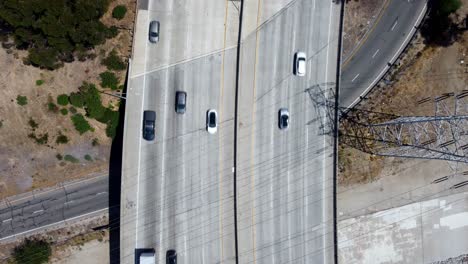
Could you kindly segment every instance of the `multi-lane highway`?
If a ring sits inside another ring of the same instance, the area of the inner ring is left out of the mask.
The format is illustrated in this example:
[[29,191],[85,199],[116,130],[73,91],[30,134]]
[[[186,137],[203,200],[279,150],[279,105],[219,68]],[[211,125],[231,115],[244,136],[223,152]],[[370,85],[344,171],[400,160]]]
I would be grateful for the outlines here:
[[[239,263],[333,263],[332,158],[332,149],[326,137],[319,134],[317,115],[306,89],[320,85],[324,88],[335,84],[340,14],[340,6],[329,1],[309,0],[291,1],[245,1],[245,17],[243,28],[255,30],[243,33],[240,62],[240,80],[238,112],[237,169],[237,204],[239,249],[238,253]],[[307,56],[307,72],[303,78],[293,74],[293,55],[299,51],[305,52]],[[278,129],[278,112],[280,108],[289,108],[290,126],[285,130]]]
[[348,107],[358,103],[360,95],[365,93],[374,86],[387,71],[396,60],[401,52],[409,42],[426,11],[427,0],[410,0],[406,1],[396,0],[388,0],[380,16],[376,19],[375,23],[360,44],[355,50],[343,63],[341,70],[340,95],[340,105],[344,107]]
[[[121,241],[121,263],[134,263],[135,249],[155,248],[159,263],[164,263],[166,250],[176,249],[179,263],[235,263],[235,245],[233,187],[233,155],[235,68],[239,2],[209,0],[173,1],[156,1],[150,0],[144,11],[139,9],[135,35],[133,57],[126,108],[122,180]],[[155,141],[146,141],[141,137],[143,110],[152,110],[156,112]],[[206,111],[213,108],[218,110],[219,122],[218,133],[213,135],[206,133]],[[175,94],[178,90],[187,92],[187,109],[185,115],[176,114],[174,110]],[[158,20],[160,24],[160,41],[156,44],[148,43],[148,25],[151,20]]]
[[40,192],[29,193],[4,199],[0,205],[0,241],[6,241],[20,235],[27,235],[33,232],[39,232],[47,227],[56,225],[70,219],[96,213],[105,213],[108,206],[108,178],[106,174],[98,177],[64,184],[61,186],[53,188]]
[[[133,263],[136,249],[154,248],[160,263],[165,262],[165,251],[176,248],[180,263],[235,263],[237,256],[239,263],[303,263],[332,261],[333,242],[331,161],[326,139],[318,135],[316,117],[306,89],[317,84],[333,83],[335,79],[339,15],[340,6],[328,1],[285,0],[244,2],[239,72],[237,72],[237,37],[241,2],[235,1],[151,1],[138,12],[126,110],[122,177],[121,232],[121,263]],[[156,140],[148,142],[141,137],[142,114],[144,110],[156,110]],[[308,76],[301,78],[292,75],[293,54],[299,50],[307,52]],[[292,126],[284,132],[277,129],[277,108],[282,105],[290,108]],[[219,112],[219,129],[214,136],[205,131],[207,110],[213,108]],[[147,40],[148,23],[152,20],[159,20],[161,25],[160,42],[152,45]],[[179,90],[187,92],[187,112],[181,116],[174,112],[175,93]],[[239,99],[236,106],[236,91]]]

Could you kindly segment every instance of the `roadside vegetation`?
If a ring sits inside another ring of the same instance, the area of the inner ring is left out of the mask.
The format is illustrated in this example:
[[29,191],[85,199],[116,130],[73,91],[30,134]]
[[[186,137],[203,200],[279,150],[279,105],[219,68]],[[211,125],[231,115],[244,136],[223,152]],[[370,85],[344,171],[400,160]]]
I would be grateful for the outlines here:
[[31,264],[40,264],[48,262],[52,253],[51,247],[49,243],[43,240],[33,240],[27,239],[13,250],[13,257],[14,263],[18,264],[22,264],[26,263]]
[[[24,61],[25,64],[30,64],[44,69],[53,70],[59,68],[66,62],[73,62],[76,56],[85,57],[92,54],[92,50],[96,45],[103,44],[105,40],[117,36],[118,30],[115,26],[107,27],[99,20],[107,10],[110,2],[109,0],[82,0],[74,1],[60,0],[56,1],[44,0],[34,1],[0,1],[0,21],[1,29],[9,34],[13,38],[16,48],[28,50],[28,55]],[[118,11],[117,15],[122,16],[122,11]]]
[[447,46],[451,45],[458,40],[465,29],[458,25],[450,15],[454,13],[462,6],[461,0],[445,0],[441,1],[437,0],[429,0],[428,5],[430,12],[426,21],[421,28],[421,33],[427,45],[432,46]]

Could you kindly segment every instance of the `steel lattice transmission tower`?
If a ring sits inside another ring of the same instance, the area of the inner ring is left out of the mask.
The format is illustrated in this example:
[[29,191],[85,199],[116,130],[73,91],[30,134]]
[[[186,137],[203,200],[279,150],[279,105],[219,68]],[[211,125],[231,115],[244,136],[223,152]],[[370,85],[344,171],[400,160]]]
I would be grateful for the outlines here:
[[[339,132],[340,142],[367,153],[375,155],[410,158],[435,159],[468,163],[468,89],[458,94],[449,93],[433,99],[427,98],[417,103],[422,104],[433,104],[433,116],[401,116],[356,109],[336,108],[339,112]],[[333,127],[333,113],[335,109],[334,88],[327,85],[316,85],[306,90],[314,104],[315,110],[322,120],[321,130],[323,134],[331,134]]]

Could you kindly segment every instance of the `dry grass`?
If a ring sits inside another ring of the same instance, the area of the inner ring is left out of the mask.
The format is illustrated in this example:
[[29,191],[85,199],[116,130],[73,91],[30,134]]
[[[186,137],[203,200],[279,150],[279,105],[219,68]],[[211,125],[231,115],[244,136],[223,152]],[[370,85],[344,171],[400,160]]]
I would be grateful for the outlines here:
[[343,38],[343,58],[347,58],[350,53],[355,47],[358,42],[363,38],[366,33],[371,27],[375,19],[378,15],[382,8],[384,4],[387,0],[347,0],[345,7],[344,20],[343,31],[344,29]]
[[[126,58],[130,55],[132,38],[135,4],[136,0],[119,0],[112,2],[108,12],[103,18],[103,22],[109,25],[115,25],[120,28],[120,32],[116,38],[109,40],[104,44],[95,48],[96,59],[83,62],[77,61],[70,63],[66,63],[64,67],[54,71],[45,71],[29,66],[23,65],[22,60],[26,55],[24,51],[0,49],[0,65],[4,65],[0,74],[0,85],[2,92],[0,99],[0,120],[3,124],[0,128],[0,193],[1,198],[43,187],[52,186],[61,182],[73,179],[88,177],[90,174],[107,171],[111,140],[105,135],[105,125],[90,119],[91,126],[96,130],[80,136],[71,123],[70,114],[64,116],[59,113],[50,112],[47,107],[49,101],[55,101],[59,94],[68,94],[76,91],[83,81],[92,82],[96,84],[100,83],[99,74],[107,69],[100,63],[102,58],[113,49],[117,50],[120,55]],[[38,144],[28,136],[33,131],[28,123],[31,117],[38,124],[38,128],[34,131],[36,135],[48,134],[48,143],[43,145]],[[112,8],[118,4],[125,4],[128,10],[125,18],[119,22],[111,18]],[[56,154],[70,154],[80,159],[80,163],[61,162],[56,158]],[[69,143],[57,145],[55,141],[60,132],[64,134],[70,139]],[[113,97],[103,96],[103,102],[105,106],[112,105],[117,109],[117,102]],[[15,102],[18,95],[26,96],[28,100],[28,105],[20,106]],[[86,154],[91,155],[95,161],[90,162],[83,159]],[[93,147],[91,143],[94,138],[98,139],[100,146]],[[123,83],[125,76],[125,70],[117,74]],[[36,80],[43,80],[44,84],[36,86]]]
[[[394,72],[392,85],[384,85],[373,90],[367,99],[356,108],[385,113],[389,113],[403,116],[434,115],[434,105],[430,102],[422,104],[417,103],[420,99],[437,97],[444,93],[454,92],[458,93],[468,88],[468,69],[467,65],[468,45],[468,32],[466,31],[459,41],[448,47],[424,47],[421,39],[413,43],[413,47],[402,61],[399,69]],[[340,146],[339,165],[340,171],[338,177],[340,184],[344,186],[372,181],[380,177],[384,167],[393,168],[405,161],[401,159],[375,157],[346,146]],[[465,64],[460,64],[461,60],[465,60]]]

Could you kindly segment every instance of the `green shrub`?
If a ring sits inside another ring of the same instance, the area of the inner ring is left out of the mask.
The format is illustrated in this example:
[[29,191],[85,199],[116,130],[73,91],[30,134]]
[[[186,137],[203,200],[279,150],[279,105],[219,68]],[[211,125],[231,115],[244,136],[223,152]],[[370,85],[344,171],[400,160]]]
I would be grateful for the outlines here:
[[106,129],[106,135],[111,138],[114,138],[116,134],[116,130],[119,123],[119,112],[117,111],[113,111],[107,108],[106,107],[103,117],[99,119],[97,119],[99,122],[107,124]]
[[64,106],[68,105],[69,102],[68,95],[64,94],[62,94],[57,97],[57,104],[62,105],[60,106]]
[[40,264],[48,262],[52,252],[51,247],[46,241],[40,240],[34,240],[26,239],[23,243],[16,247],[13,251],[13,258],[16,263]]
[[58,153],[57,155],[56,153],[56,157],[58,160],[62,160],[63,158],[63,156],[62,155]]
[[59,134],[56,139],[56,144],[65,144],[69,142],[69,141],[68,137],[60,133]]
[[93,160],[91,156],[88,154],[87,153],[84,157],[84,159],[88,161],[92,161]]
[[32,129],[34,131],[38,126],[38,125],[35,121],[34,119],[30,118],[30,121],[29,119],[28,123]]
[[119,20],[123,19],[127,11],[127,8],[123,5],[119,5],[115,7],[112,12],[112,17],[117,19]]
[[34,133],[30,133],[28,136],[28,137],[33,139],[37,144],[42,145],[46,144],[48,141],[48,133],[43,134],[39,136],[38,136]]
[[85,82],[79,89],[84,101],[84,106],[86,110],[87,116],[91,118],[98,119],[102,118],[106,109],[102,104],[102,103],[99,91],[97,89],[94,84],[87,83]]
[[123,91],[125,87],[123,83],[122,85],[119,85],[117,89],[118,90],[122,91],[122,89]]
[[84,100],[81,94],[79,93],[71,93],[69,97],[69,100],[72,105],[79,108],[82,108],[84,104]]
[[118,70],[118,71],[127,69],[126,68],[126,65],[120,58],[115,50],[112,50],[109,54],[104,60],[103,58],[102,64],[106,66],[109,70]]
[[77,131],[81,134],[82,134],[93,129],[91,127],[90,125],[83,115],[79,114],[76,114],[70,117],[74,126]]
[[68,155],[65,155],[63,159],[66,161],[73,163],[78,163],[79,161],[80,160],[75,157],[71,155],[67,154]]
[[48,105],[48,110],[52,112],[57,113],[59,109],[53,102],[49,102]]
[[27,104],[28,103],[27,98],[28,97],[24,96],[18,95],[16,99],[18,105],[23,106]]
[[68,114],[68,110],[65,108],[64,108],[60,110],[61,114],[63,115],[67,115]]
[[39,79],[41,80],[36,80],[36,85],[38,86],[42,86],[40,85],[44,84],[44,80]]
[[71,106],[69,109],[69,110],[72,114],[76,114],[77,113],[77,109],[75,107]]
[[99,75],[101,79],[101,86],[104,88],[110,88],[113,90],[119,89],[118,88],[118,86],[119,80],[113,72],[105,71],[107,72],[104,72]]
[[3,125],[4,120],[0,120],[0,128],[4,126]]
[[99,145],[99,142],[97,138],[94,138],[92,141],[92,146],[96,146]]

